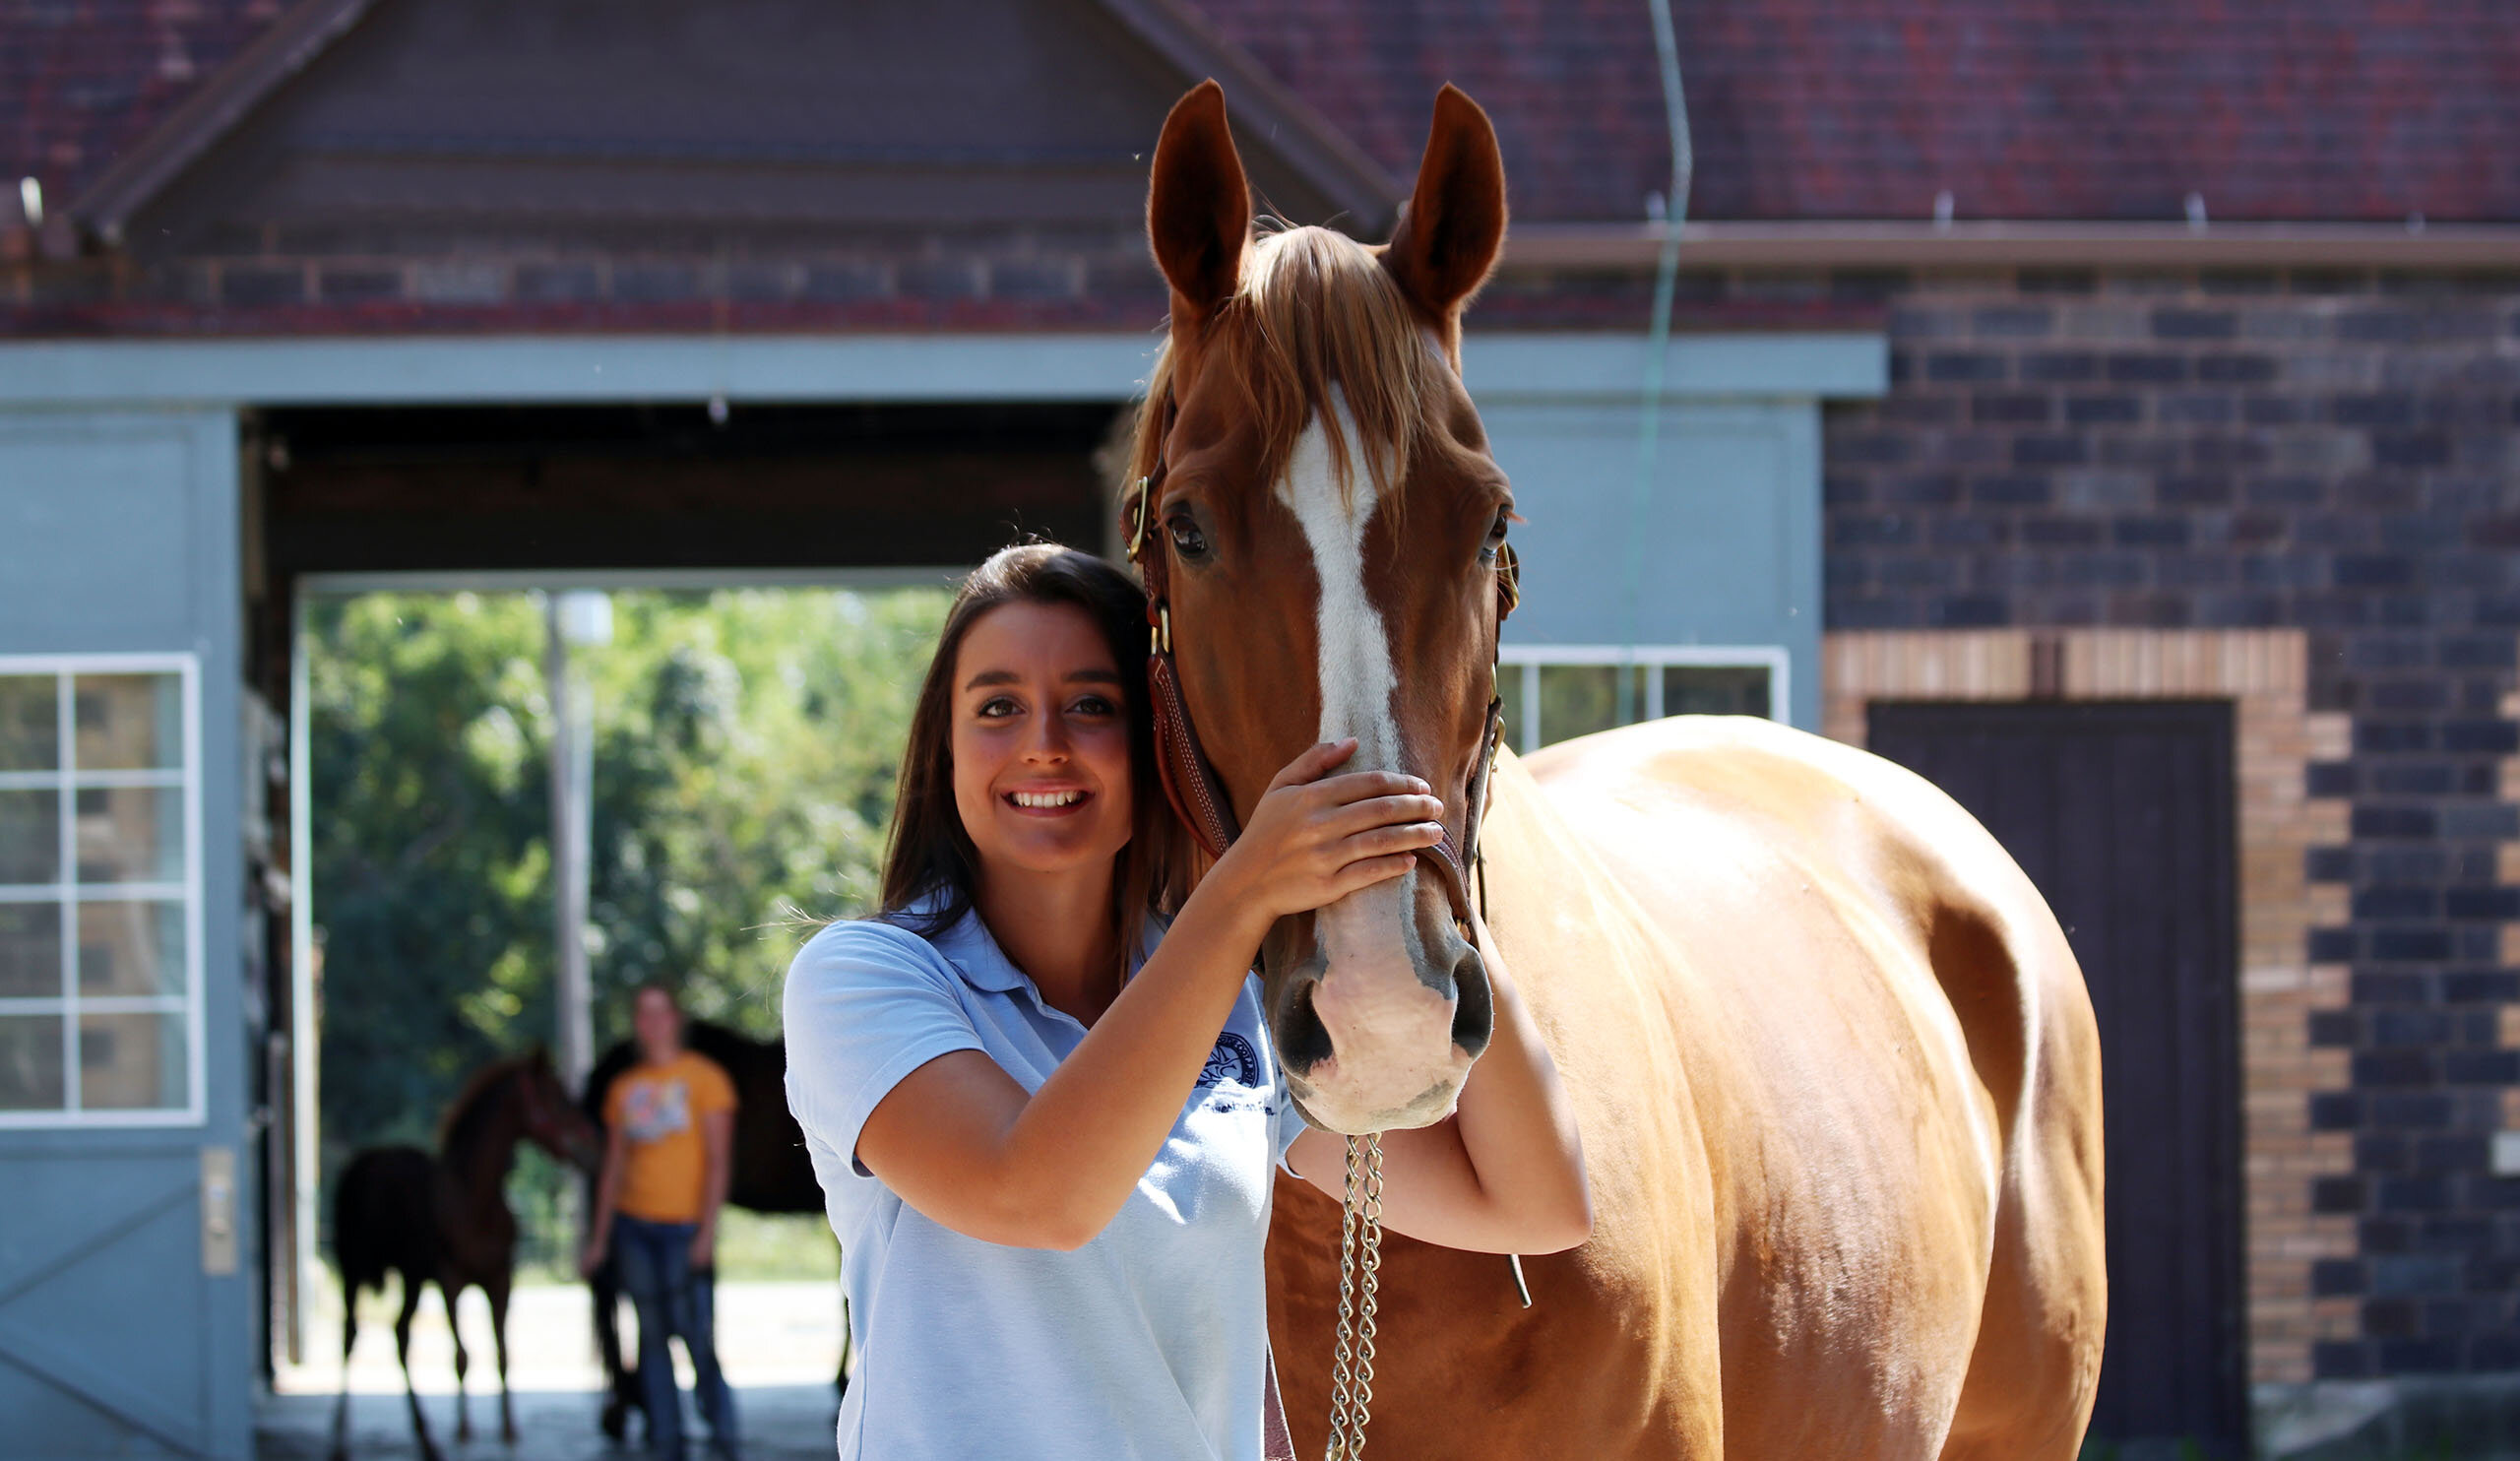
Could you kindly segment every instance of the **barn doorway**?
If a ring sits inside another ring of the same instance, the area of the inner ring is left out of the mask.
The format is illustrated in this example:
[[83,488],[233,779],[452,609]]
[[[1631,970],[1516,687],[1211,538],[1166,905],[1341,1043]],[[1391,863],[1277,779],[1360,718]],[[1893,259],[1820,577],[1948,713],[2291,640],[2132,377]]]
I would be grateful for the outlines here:
[[2103,1453],[2125,1457],[2246,1456],[2248,1443],[2240,1189],[2233,712],[2227,701],[2153,701],[2124,703],[1874,703],[1869,710],[1867,746],[1932,780],[1984,823],[2031,876],[2062,923],[2092,991],[2103,1048],[2110,1313],[2100,1394],[2090,1433]]
[[[315,1018],[396,949],[389,938],[343,939],[344,883],[316,886],[334,822],[314,814],[329,773],[336,801],[371,729],[342,707],[447,693],[385,656],[434,635],[516,682],[476,695],[487,715],[467,721],[481,761],[531,779],[539,764],[533,745],[499,747],[504,736],[536,741],[538,598],[565,590],[609,592],[623,646],[658,662],[632,678],[669,688],[699,736],[737,737],[757,757],[764,728],[709,729],[710,705],[770,684],[789,720],[814,721],[877,762],[898,751],[811,696],[815,664],[726,667],[781,639],[823,645],[821,660],[866,659],[889,636],[895,661],[969,564],[1024,535],[1102,546],[1112,514],[1098,460],[1124,403],[1020,402],[273,409],[245,418],[251,701],[266,724],[268,796],[254,853],[257,887],[273,891],[261,941],[270,1045],[262,1075],[266,1300],[273,1343],[267,1370],[336,1371],[338,1301],[323,1270],[325,1114],[361,1088],[389,1105],[396,1079],[324,1079],[315,1052],[339,1043]],[[459,999],[427,1004],[430,1019],[511,1025],[524,1041],[549,1022],[548,994],[487,950],[466,953],[485,971],[469,1015]],[[753,1334],[778,1386],[804,1375],[786,1310],[733,1323],[732,1293],[722,1299],[722,1335]],[[542,834],[519,822],[500,866],[517,878]],[[583,1291],[551,1300],[577,1350],[585,1332]],[[754,1245],[764,1265],[788,1262],[794,1236],[762,1229]],[[791,1386],[808,1420],[828,1406],[828,1375]],[[832,819],[856,818],[862,844],[886,807],[833,803]],[[348,648],[385,698],[341,683]],[[529,888],[509,911],[520,926],[549,923]],[[579,1359],[557,1356],[542,1385],[574,1386]],[[361,1339],[366,1371],[393,1362],[377,1330]],[[848,667],[870,685],[902,676],[854,660]],[[669,849],[646,848],[636,875],[661,872]],[[544,794],[522,789],[523,820],[539,818]],[[796,906],[806,917],[847,911],[828,897]],[[664,924],[700,916],[655,899]],[[589,1422],[572,1400],[564,1430],[575,1437]],[[837,1321],[836,1299],[812,1314],[818,1330]],[[400,1083],[445,1086],[446,1071]],[[526,1253],[548,1270],[566,1255]],[[655,777],[614,760],[611,774]]]

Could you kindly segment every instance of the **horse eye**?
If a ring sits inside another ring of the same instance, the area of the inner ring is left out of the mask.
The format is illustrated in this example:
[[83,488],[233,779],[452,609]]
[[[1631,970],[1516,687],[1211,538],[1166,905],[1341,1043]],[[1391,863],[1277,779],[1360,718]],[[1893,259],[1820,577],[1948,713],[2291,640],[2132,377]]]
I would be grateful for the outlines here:
[[1500,510],[1493,522],[1480,551],[1480,558],[1482,563],[1492,563],[1496,558],[1507,536],[1509,510]]
[[1175,551],[1185,560],[1197,560],[1205,557],[1209,551],[1207,540],[1196,524],[1185,518],[1175,518],[1166,525]]

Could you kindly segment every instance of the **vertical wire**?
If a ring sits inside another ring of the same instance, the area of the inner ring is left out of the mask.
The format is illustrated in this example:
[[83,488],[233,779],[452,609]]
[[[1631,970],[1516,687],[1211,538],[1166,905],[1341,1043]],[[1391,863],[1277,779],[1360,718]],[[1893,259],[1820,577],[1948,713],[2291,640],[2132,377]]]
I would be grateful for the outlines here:
[[1621,725],[1634,721],[1636,708],[1636,651],[1640,633],[1645,521],[1657,469],[1660,428],[1679,247],[1693,172],[1693,152],[1670,0],[1649,0],[1667,114],[1672,168],[1665,212],[1642,394],[1637,468],[1631,495],[1625,581],[1624,653],[1618,676],[1617,711]]

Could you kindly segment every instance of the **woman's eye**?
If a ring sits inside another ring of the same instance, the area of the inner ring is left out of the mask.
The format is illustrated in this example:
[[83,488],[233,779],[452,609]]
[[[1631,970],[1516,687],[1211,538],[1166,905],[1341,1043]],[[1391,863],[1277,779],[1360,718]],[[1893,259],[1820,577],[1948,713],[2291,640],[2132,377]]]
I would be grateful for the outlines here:
[[1019,707],[1010,697],[998,696],[985,701],[977,708],[976,715],[983,719],[1003,718],[1018,712]]
[[1108,698],[1098,695],[1080,697],[1071,708],[1071,713],[1092,716],[1109,716],[1117,713],[1117,706]]
[[1166,524],[1175,552],[1188,561],[1203,558],[1209,553],[1209,545],[1204,534],[1195,523],[1185,518],[1174,518]]

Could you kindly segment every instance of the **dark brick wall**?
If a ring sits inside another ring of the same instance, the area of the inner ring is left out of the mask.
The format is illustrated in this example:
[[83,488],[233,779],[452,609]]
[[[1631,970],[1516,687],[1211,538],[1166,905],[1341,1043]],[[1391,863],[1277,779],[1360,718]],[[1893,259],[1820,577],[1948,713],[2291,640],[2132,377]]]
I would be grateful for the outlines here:
[[2020,626],[2299,627],[2309,631],[2311,707],[2351,715],[2352,753],[2309,768],[2307,794],[2351,800],[2350,841],[2311,853],[2309,878],[2349,889],[2350,921],[2311,933],[2306,959],[2351,968],[2351,1007],[2312,1016],[2311,1043],[2350,1052],[2350,1086],[2311,1097],[2313,1127],[2355,1133],[2355,1173],[2316,1182],[2313,1207],[2359,1221],[2360,1256],[2318,1266],[2318,1293],[2362,1299],[2362,1336],[2315,1349],[2321,1377],[2520,1368],[2520,1180],[2489,1175],[2487,1153],[2520,1070],[2502,1028],[2520,985],[2502,935],[2520,908],[2498,865],[2520,823],[2501,777],[2520,740],[2512,703],[2520,606],[2520,274],[2417,277],[2323,271],[2135,275],[2029,271],[1908,282],[1889,301],[1893,387],[1885,401],[1831,410],[1826,425],[1827,624],[1833,629]]

